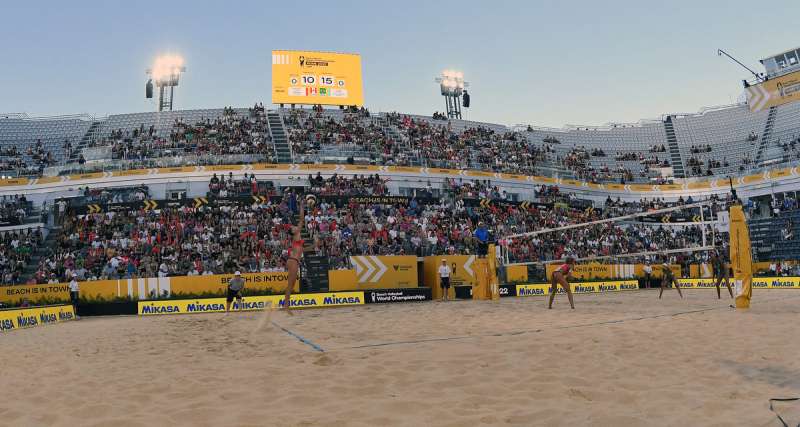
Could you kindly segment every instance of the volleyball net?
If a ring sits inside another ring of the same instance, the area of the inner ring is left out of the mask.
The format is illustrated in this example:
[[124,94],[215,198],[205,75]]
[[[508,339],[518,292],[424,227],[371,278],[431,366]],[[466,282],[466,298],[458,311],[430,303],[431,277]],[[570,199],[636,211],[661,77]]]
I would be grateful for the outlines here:
[[617,208],[605,210],[588,209],[581,215],[554,216],[549,222],[560,221],[556,225],[520,233],[510,234],[500,238],[502,263],[507,266],[520,265],[544,266],[548,264],[563,262],[570,256],[579,262],[624,263],[630,264],[647,260],[661,262],[674,262],[679,255],[695,259],[706,259],[709,251],[720,249],[727,244],[727,227],[720,222],[716,205],[709,201],[646,211],[620,214]]

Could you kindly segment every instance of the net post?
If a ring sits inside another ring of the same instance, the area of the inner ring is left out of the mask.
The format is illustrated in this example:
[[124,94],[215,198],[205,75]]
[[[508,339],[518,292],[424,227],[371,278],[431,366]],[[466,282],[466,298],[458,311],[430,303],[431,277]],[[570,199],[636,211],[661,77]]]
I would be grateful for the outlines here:
[[729,248],[731,265],[734,272],[735,296],[735,305],[737,309],[745,309],[749,308],[752,295],[752,256],[751,245],[747,225],[742,206],[741,204],[737,203],[731,206],[729,210],[730,236]]
[[499,282],[497,272],[497,262],[496,247],[493,243],[488,246],[487,254],[488,266],[487,270],[489,290],[489,297],[493,300],[499,300]]
[[702,206],[700,208],[700,219],[702,234],[702,246],[707,246],[706,241],[706,228],[704,218],[704,210]]

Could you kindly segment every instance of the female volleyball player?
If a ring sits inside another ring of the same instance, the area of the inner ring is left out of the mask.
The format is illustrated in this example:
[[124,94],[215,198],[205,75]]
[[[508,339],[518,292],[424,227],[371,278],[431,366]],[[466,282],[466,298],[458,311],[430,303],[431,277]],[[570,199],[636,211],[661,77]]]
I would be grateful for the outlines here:
[[683,298],[681,290],[679,284],[674,275],[669,267],[669,264],[665,261],[662,265],[662,278],[660,291],[659,295],[659,299],[661,299],[663,292],[667,285],[672,284],[673,283],[681,298]]
[[573,297],[569,283],[570,273],[575,264],[575,259],[571,257],[567,257],[564,264],[562,265],[552,273],[550,296],[548,308],[552,309],[554,298],[559,284],[562,286],[567,294],[571,308],[574,309]]
[[721,291],[720,286],[723,280],[723,279],[732,299],[734,297],[730,283],[730,275],[729,270],[722,255],[714,251],[710,260],[712,265],[713,275],[718,296],[718,299],[721,299]]
[[[300,266],[300,260],[303,254],[303,250],[304,242],[301,235],[304,222],[304,207],[305,203],[299,202],[298,222],[296,226],[292,226],[291,230],[292,234],[292,240],[289,249],[289,256],[287,262],[288,278],[283,307],[288,310],[290,307],[290,299],[296,279],[298,279]],[[310,206],[309,207],[313,206],[315,198],[307,196],[306,201]]]

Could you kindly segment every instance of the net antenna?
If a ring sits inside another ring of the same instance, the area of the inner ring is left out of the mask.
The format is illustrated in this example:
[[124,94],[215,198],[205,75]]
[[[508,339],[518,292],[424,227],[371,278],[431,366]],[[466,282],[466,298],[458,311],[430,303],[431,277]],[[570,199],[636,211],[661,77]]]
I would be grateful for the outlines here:
[[[637,223],[643,225],[680,227],[695,226],[700,226],[702,233],[701,246],[651,251],[584,257],[572,257],[577,261],[593,261],[617,258],[625,258],[664,255],[676,253],[698,252],[716,250],[716,232],[714,214],[712,206],[715,202],[709,201],[695,203],[653,210],[609,218],[528,232],[508,235],[503,238],[505,243],[501,247],[501,255],[505,266],[522,265],[537,265],[564,262],[567,257],[545,261],[510,262],[509,255],[509,239],[513,243],[514,239],[529,237],[595,225],[632,220],[649,216],[668,214],[677,211],[699,208],[699,222],[661,223]],[[705,207],[709,208],[711,218],[705,220]],[[707,235],[707,225],[711,225],[711,236]]]

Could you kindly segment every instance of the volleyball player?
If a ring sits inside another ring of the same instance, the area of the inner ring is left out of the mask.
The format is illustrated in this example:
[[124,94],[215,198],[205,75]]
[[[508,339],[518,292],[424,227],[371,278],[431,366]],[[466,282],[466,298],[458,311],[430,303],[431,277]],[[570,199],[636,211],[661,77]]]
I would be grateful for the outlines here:
[[722,255],[715,251],[714,251],[710,260],[712,265],[713,275],[718,296],[718,299],[721,299],[721,291],[720,286],[723,280],[723,279],[732,299],[734,297],[730,283],[730,274],[728,266],[726,264]]
[[569,281],[571,271],[575,264],[575,259],[571,257],[567,257],[564,264],[560,266],[552,273],[551,286],[548,309],[552,309],[555,295],[559,284],[563,287],[568,297],[571,308],[574,309],[574,305],[573,296],[570,288]]
[[670,268],[670,267],[667,261],[662,262],[662,275],[661,286],[659,294],[659,299],[661,299],[663,292],[667,285],[672,284],[673,283],[681,298],[683,298],[681,290],[679,284]]
[[[304,205],[306,204],[301,201],[299,205],[298,221],[297,225],[291,227],[292,239],[289,249],[289,256],[286,264],[288,272],[288,281],[283,304],[283,308],[287,310],[290,308],[290,299],[296,279],[298,279],[300,266],[300,261],[303,254],[303,250],[304,242],[301,235],[304,222]],[[314,198],[308,198],[307,201],[310,205],[313,203]]]

